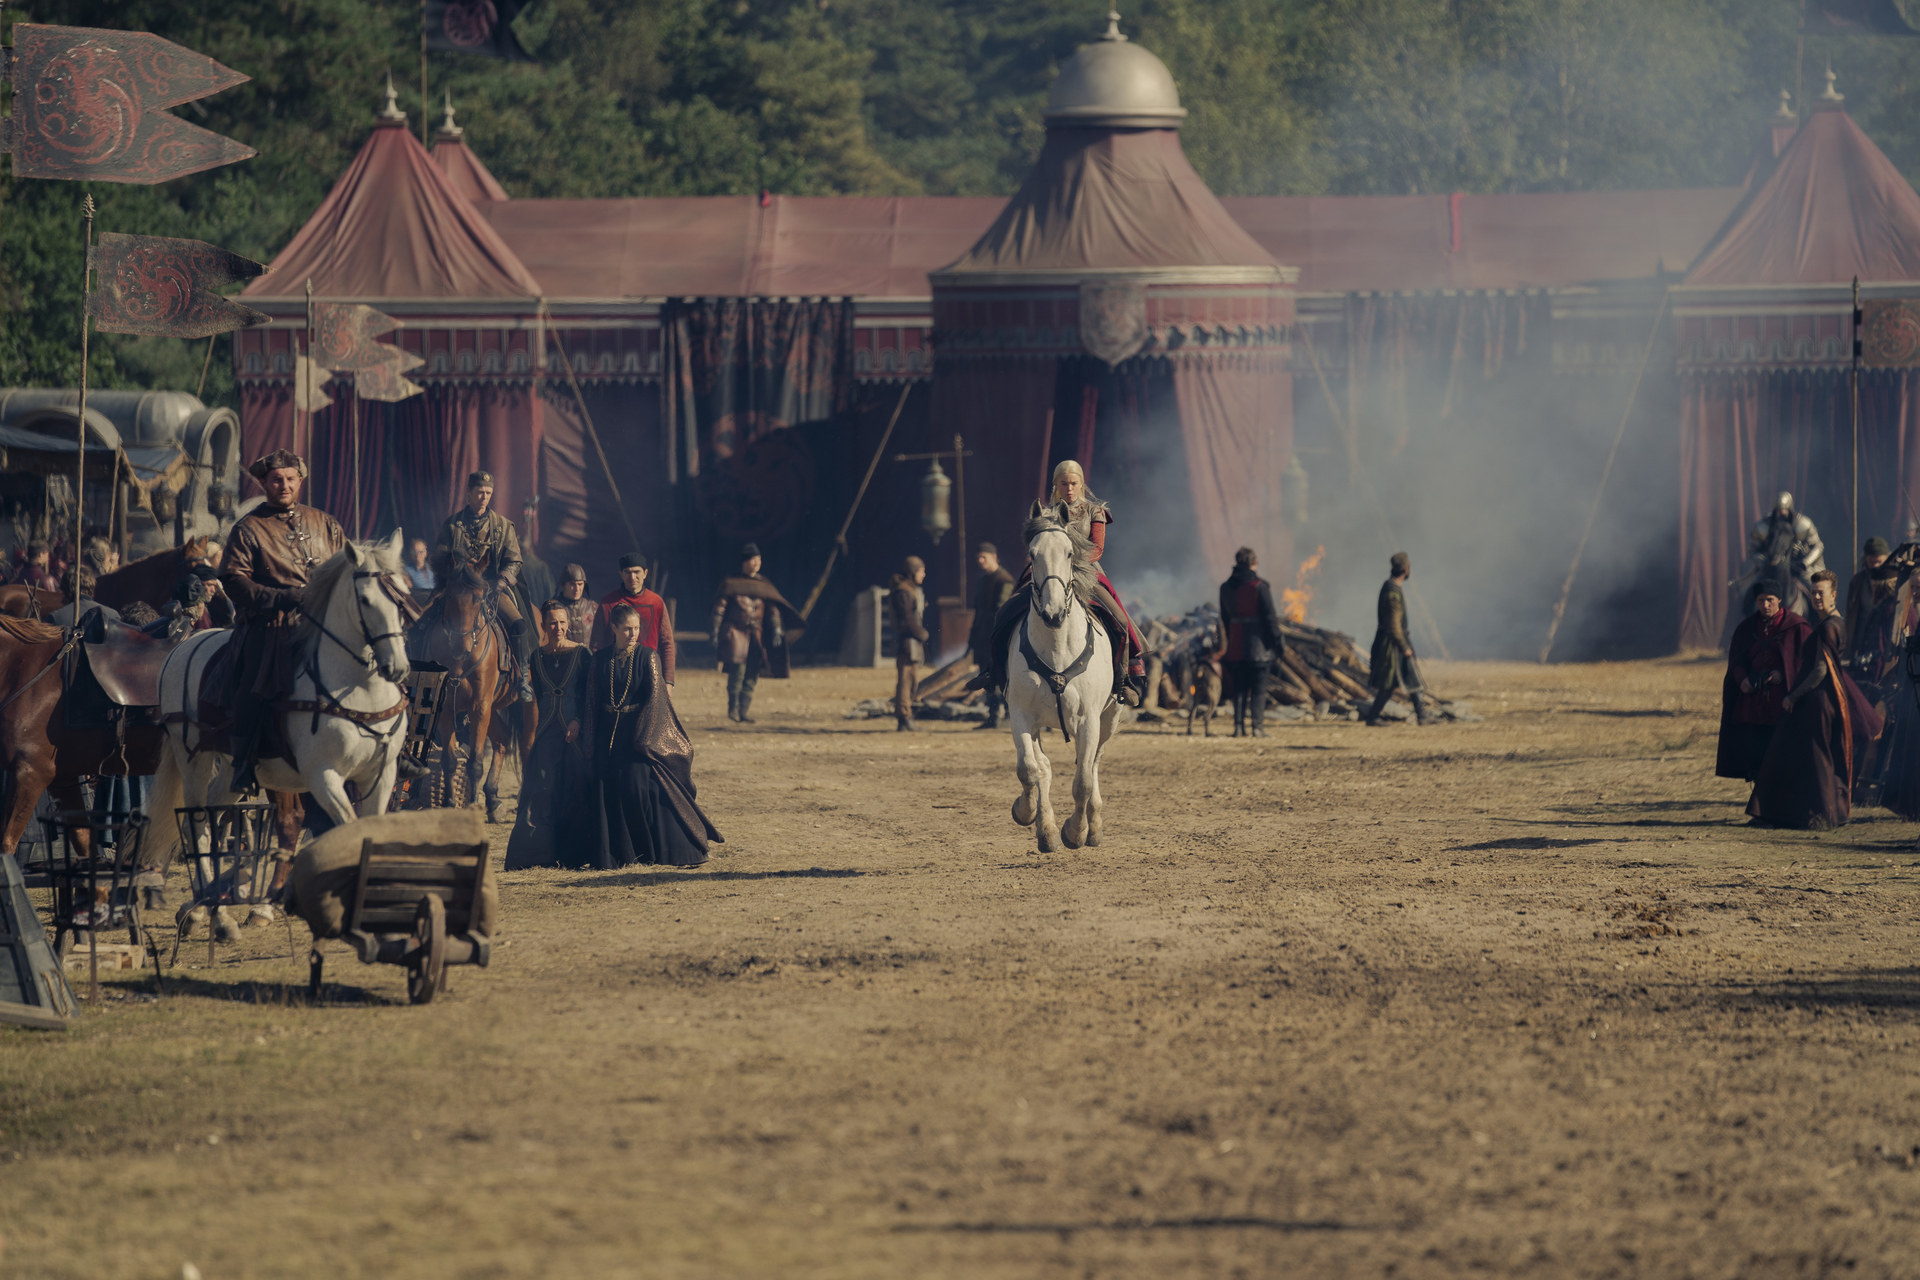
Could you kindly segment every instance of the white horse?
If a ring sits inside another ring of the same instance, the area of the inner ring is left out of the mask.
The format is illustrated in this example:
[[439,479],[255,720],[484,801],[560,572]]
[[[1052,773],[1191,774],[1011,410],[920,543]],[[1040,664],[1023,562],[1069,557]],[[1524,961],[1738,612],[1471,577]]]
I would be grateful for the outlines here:
[[[314,570],[303,596],[302,663],[287,702],[276,707],[295,765],[277,756],[259,760],[255,774],[263,789],[309,794],[338,825],[386,811],[407,729],[405,627],[398,606],[383,588],[381,579],[401,574],[403,534],[398,529],[384,542],[352,543]],[[201,744],[204,730],[197,718],[203,677],[215,654],[235,636],[232,630],[199,632],[179,645],[167,658],[160,679],[161,710],[168,724],[167,740],[148,809],[164,819],[154,825],[156,865],[167,866],[179,841],[171,816],[175,807],[235,804],[232,756]]]
[[[1022,793],[1013,805],[1012,818],[1022,826],[1037,825],[1038,849],[1043,852],[1101,844],[1103,802],[1098,783],[1098,760],[1117,723],[1112,644],[1105,628],[1092,615],[1086,603],[1097,580],[1090,541],[1069,524],[1064,509],[1034,504],[1025,528],[1032,568],[1030,606],[1009,644],[1007,701]],[[1072,814],[1064,828],[1059,825],[1050,797],[1051,765],[1040,744],[1040,731],[1058,727],[1076,752]]]

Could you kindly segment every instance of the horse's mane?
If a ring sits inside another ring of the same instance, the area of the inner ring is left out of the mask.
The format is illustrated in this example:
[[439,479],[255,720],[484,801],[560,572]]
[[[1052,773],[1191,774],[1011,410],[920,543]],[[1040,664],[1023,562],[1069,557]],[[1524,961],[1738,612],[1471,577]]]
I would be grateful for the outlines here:
[[1098,580],[1098,570],[1092,557],[1095,544],[1072,524],[1061,521],[1056,507],[1047,507],[1026,522],[1022,539],[1030,546],[1041,533],[1058,532],[1068,537],[1072,548],[1072,589],[1083,603],[1089,602]]

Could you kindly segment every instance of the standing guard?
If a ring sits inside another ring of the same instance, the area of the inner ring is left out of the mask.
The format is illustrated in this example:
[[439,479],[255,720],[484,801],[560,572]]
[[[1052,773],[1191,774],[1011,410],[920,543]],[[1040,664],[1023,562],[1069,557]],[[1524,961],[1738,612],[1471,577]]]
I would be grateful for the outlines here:
[[492,507],[494,480],[487,471],[475,471],[467,478],[466,505],[442,522],[431,563],[444,589],[463,573],[471,572],[493,589],[495,607],[515,659],[521,701],[530,703],[534,698],[528,675],[533,640],[527,619],[530,611],[520,600],[519,580],[522,558],[518,536],[512,523]]
[[712,610],[711,638],[722,670],[727,674],[728,720],[751,725],[750,709],[758,679],[763,674],[776,679],[787,679],[790,673],[789,638],[799,633],[799,616],[770,581],[761,575],[762,560],[757,544],[747,543],[741,549],[740,574],[723,580]]
[[1273,660],[1284,652],[1284,640],[1269,583],[1257,574],[1257,558],[1251,547],[1237,549],[1232,574],[1219,588],[1219,600],[1225,643],[1221,655],[1234,694],[1234,736],[1265,737],[1264,721],[1269,673]]
[[277,450],[253,462],[248,470],[266,494],[266,501],[235,523],[222,563],[221,585],[238,612],[235,673],[227,697],[232,720],[233,792],[256,789],[255,768],[274,702],[290,695],[297,672],[296,637],[303,620],[302,598],[313,570],[345,547],[347,539],[332,516],[296,502],[309,470],[305,459],[286,450]]
[[923,588],[926,572],[924,561],[916,556],[908,556],[890,582],[889,602],[895,637],[896,667],[896,686],[894,702],[897,731],[915,731],[918,727],[913,718],[919,664],[925,657],[925,645],[931,637],[924,624],[925,597]]
[[[982,671],[991,670],[994,661],[992,644],[995,618],[1011,597],[1015,586],[1014,577],[1000,564],[995,543],[981,542],[977,549],[975,563],[983,574],[976,588],[969,643],[973,659]],[[977,729],[990,730],[997,728],[1005,708],[1004,689],[990,685],[983,694],[988,717]]]
[[600,612],[600,605],[590,598],[586,576],[583,567],[576,563],[570,563],[565,566],[558,588],[558,598],[565,607],[567,619],[566,638],[575,643],[591,646],[596,621]]

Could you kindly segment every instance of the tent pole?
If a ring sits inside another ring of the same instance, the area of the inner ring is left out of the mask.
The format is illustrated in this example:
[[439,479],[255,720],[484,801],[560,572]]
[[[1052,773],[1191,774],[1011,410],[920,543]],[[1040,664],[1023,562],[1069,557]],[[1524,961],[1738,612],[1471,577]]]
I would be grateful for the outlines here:
[[353,529],[352,537],[358,540],[360,523],[359,424],[357,378],[356,374],[350,409],[350,470],[352,487]]
[[77,459],[75,489],[74,535],[70,562],[73,575],[74,593],[72,622],[75,630],[79,628],[84,597],[84,580],[81,570],[84,558],[84,534],[83,530],[85,455],[90,319],[86,304],[91,285],[91,254],[95,212],[95,203],[90,193],[83,197],[83,283],[77,427]]
[[959,574],[956,592],[961,601],[961,607],[966,608],[967,565],[969,558],[967,537],[964,477],[964,443],[961,434],[956,432],[954,439],[954,454],[956,474],[957,529],[959,557]]
[[[301,376],[308,384],[301,387],[305,394],[306,405],[305,409],[307,454],[311,452],[313,433],[312,423],[313,405],[311,354],[313,343],[313,281],[309,276],[305,283],[306,312],[305,319],[305,355],[309,365],[307,373]],[[296,401],[294,452],[303,456],[299,431],[301,411]],[[295,366],[297,375],[300,369],[299,357],[296,357]]]
[[909,380],[903,384],[902,392],[836,538],[822,572],[799,612],[803,621],[807,619],[822,593],[840,553],[847,548],[845,539],[853,520],[912,390],[913,383]]
[[1643,357],[1631,388],[1584,527],[1556,604],[1539,660],[1543,665],[1548,661],[1570,597],[1570,592],[1596,519],[1610,474],[1631,418],[1638,391],[1649,363],[1670,296],[1664,289],[1649,332]]
[[1855,276],[1852,282],[1852,345],[1850,375],[1852,476],[1852,538],[1849,561],[1859,554],[1859,465],[1860,419],[1859,386],[1862,351],[1860,291],[1859,278]]

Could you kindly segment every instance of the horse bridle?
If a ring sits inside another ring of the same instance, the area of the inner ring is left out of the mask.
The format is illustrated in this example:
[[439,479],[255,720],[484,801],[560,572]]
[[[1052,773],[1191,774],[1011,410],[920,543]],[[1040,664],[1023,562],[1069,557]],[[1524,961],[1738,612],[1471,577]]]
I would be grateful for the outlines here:
[[438,626],[442,634],[446,635],[451,643],[457,641],[458,652],[471,657],[476,646],[476,638],[495,622],[498,616],[497,597],[499,589],[497,585],[478,593],[480,607],[476,621],[468,628],[456,636],[446,618],[444,596],[439,611]]
[[[373,655],[373,647],[384,639],[404,639],[404,631],[373,633],[364,613],[365,603],[355,590],[353,594],[357,620],[365,637],[360,648],[350,645],[332,632],[323,621],[307,610],[303,602],[299,609],[300,614],[315,627],[317,631],[359,662],[364,669],[377,674],[379,670],[378,658]],[[375,571],[356,571],[351,575],[354,581],[384,578],[385,574]]]
[[1044,611],[1040,611],[1043,620],[1051,627],[1057,627],[1063,624],[1067,613],[1071,610],[1072,588],[1068,580],[1056,574],[1047,574],[1033,588],[1033,598],[1037,609],[1041,593],[1048,582],[1059,582],[1068,598],[1068,606],[1058,621],[1048,617]]

